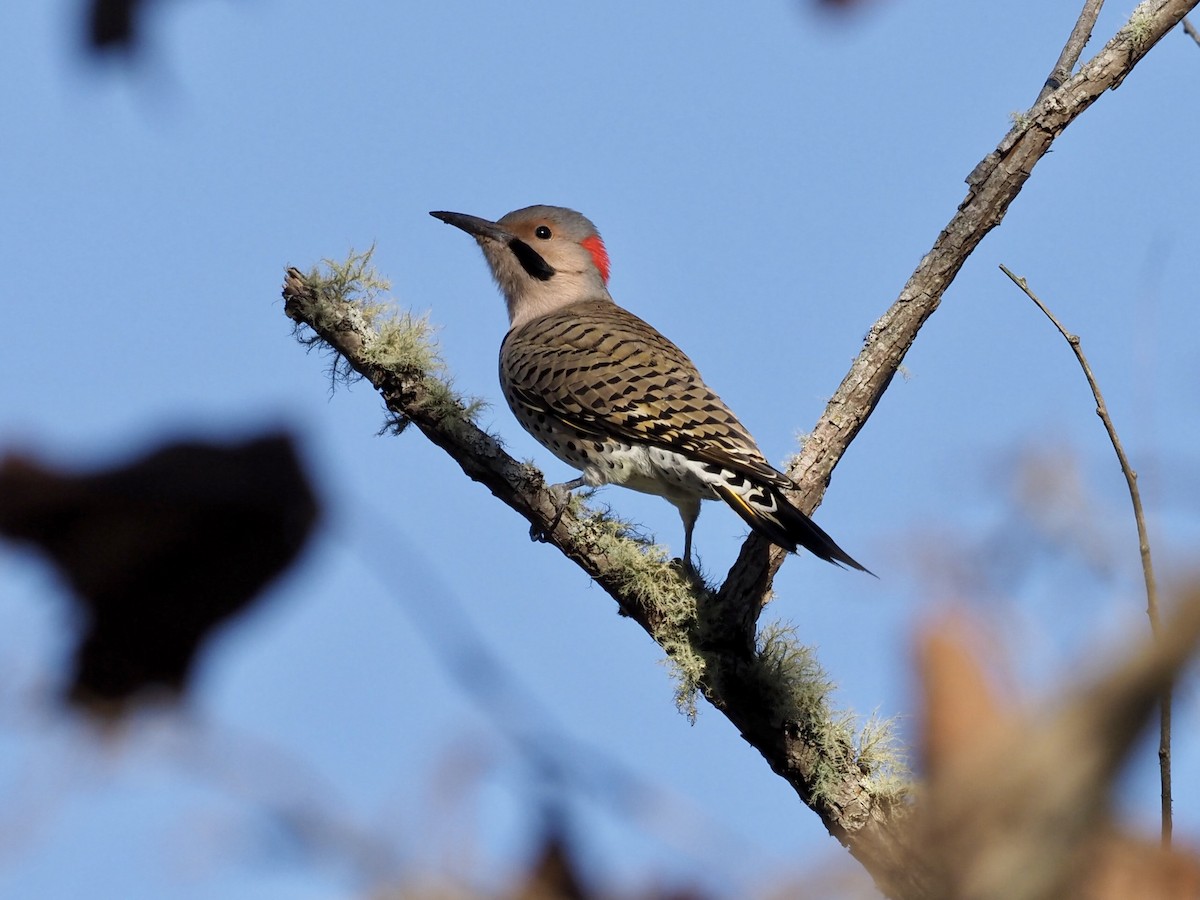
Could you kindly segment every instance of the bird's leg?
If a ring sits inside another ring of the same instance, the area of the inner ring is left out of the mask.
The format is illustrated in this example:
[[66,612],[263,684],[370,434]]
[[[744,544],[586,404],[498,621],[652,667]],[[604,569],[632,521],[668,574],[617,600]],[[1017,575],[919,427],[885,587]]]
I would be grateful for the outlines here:
[[683,556],[683,562],[685,567],[689,572],[694,573],[695,571],[692,561],[691,551],[692,539],[692,523],[685,522],[685,530]]
[[544,529],[535,524],[530,527],[530,539],[537,542],[547,542],[551,533],[556,529],[571,502],[571,492],[586,485],[585,478],[581,476],[570,481],[548,486],[547,490],[553,495],[556,508],[556,513],[548,527]]
[[695,581],[701,581],[699,572],[692,562],[692,542],[693,532],[700,510],[700,499],[696,497],[685,500],[673,500],[680,514],[684,528],[684,544],[682,562],[685,573]]

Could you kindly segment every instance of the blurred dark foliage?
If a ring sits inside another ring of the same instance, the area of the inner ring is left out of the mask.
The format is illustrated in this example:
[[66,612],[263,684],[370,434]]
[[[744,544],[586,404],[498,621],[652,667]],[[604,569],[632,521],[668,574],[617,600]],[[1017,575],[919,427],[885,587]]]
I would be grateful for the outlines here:
[[866,21],[868,16],[881,12],[886,4],[880,0],[799,0],[795,6],[804,25],[821,24],[838,27],[849,27]]
[[63,473],[14,454],[0,462],[0,534],[37,546],[53,560],[73,588],[84,613],[84,634],[75,654],[70,699],[96,712],[118,712],[126,701],[149,686],[184,691],[196,652],[217,625],[250,606],[256,595],[298,555],[317,520],[318,504],[289,437],[276,434],[238,444],[174,443],[126,466],[87,474]]
[[858,11],[870,4],[866,0],[810,0],[810,5],[816,8],[820,12],[824,12],[829,11],[834,13],[854,11]]
[[91,0],[87,7],[86,38],[88,49],[97,54],[117,52],[131,54],[137,49],[146,8],[150,5],[149,0]]

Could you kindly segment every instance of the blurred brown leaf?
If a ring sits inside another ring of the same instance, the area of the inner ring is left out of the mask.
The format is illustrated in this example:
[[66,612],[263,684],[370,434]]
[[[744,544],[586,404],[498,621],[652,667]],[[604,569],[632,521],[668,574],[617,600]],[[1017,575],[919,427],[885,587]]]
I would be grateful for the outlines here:
[[1119,832],[1108,810],[1112,785],[1163,689],[1195,651],[1200,635],[1200,593],[1197,589],[1173,613],[1161,644],[1141,638],[1124,654],[1109,654],[1109,666],[1035,710],[1001,703],[990,688],[973,647],[979,644],[965,615],[950,617],[928,630],[918,649],[927,719],[923,736],[927,783],[916,814],[917,846],[934,875],[934,897],[1021,900],[1133,897],[1166,900],[1200,897],[1200,858],[1194,851],[1165,849]]
[[583,880],[577,872],[565,840],[561,834],[555,831],[548,834],[523,882],[511,895],[512,900],[586,900],[594,895],[585,888]]

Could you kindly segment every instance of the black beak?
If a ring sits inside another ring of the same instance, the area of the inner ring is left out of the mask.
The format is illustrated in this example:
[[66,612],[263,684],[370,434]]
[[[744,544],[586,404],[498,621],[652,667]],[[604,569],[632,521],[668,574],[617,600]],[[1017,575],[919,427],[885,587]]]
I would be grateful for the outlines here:
[[524,241],[497,223],[471,215],[445,211],[431,211],[430,215],[444,222],[460,229],[479,240],[488,240],[508,247],[525,271],[532,277],[541,281],[549,280],[555,273],[555,269],[546,262],[544,258]]
[[430,211],[430,215],[448,224],[452,225],[477,238],[484,238],[505,244],[513,240],[515,236],[497,223],[475,216],[460,213],[444,211]]

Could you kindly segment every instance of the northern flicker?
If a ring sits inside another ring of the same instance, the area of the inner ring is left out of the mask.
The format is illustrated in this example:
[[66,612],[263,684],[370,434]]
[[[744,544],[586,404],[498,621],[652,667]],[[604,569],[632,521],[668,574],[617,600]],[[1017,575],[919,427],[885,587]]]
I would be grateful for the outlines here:
[[584,474],[560,486],[568,489],[612,483],[664,497],[678,508],[685,529],[683,561],[691,568],[692,533],[703,499],[722,499],[757,532],[793,553],[802,546],[824,560],[869,572],[784,496],[796,484],[766,461],[752,437],[723,401],[704,382],[694,363],[672,342],[634,314],[617,305],[608,291],[609,257],[595,225],[580,213],[560,207],[533,206],[508,213],[496,222],[461,213],[434,211],[431,215],[470,234],[478,242],[507,303],[510,328],[501,345],[499,372],[503,394],[520,424],[557,457]]

